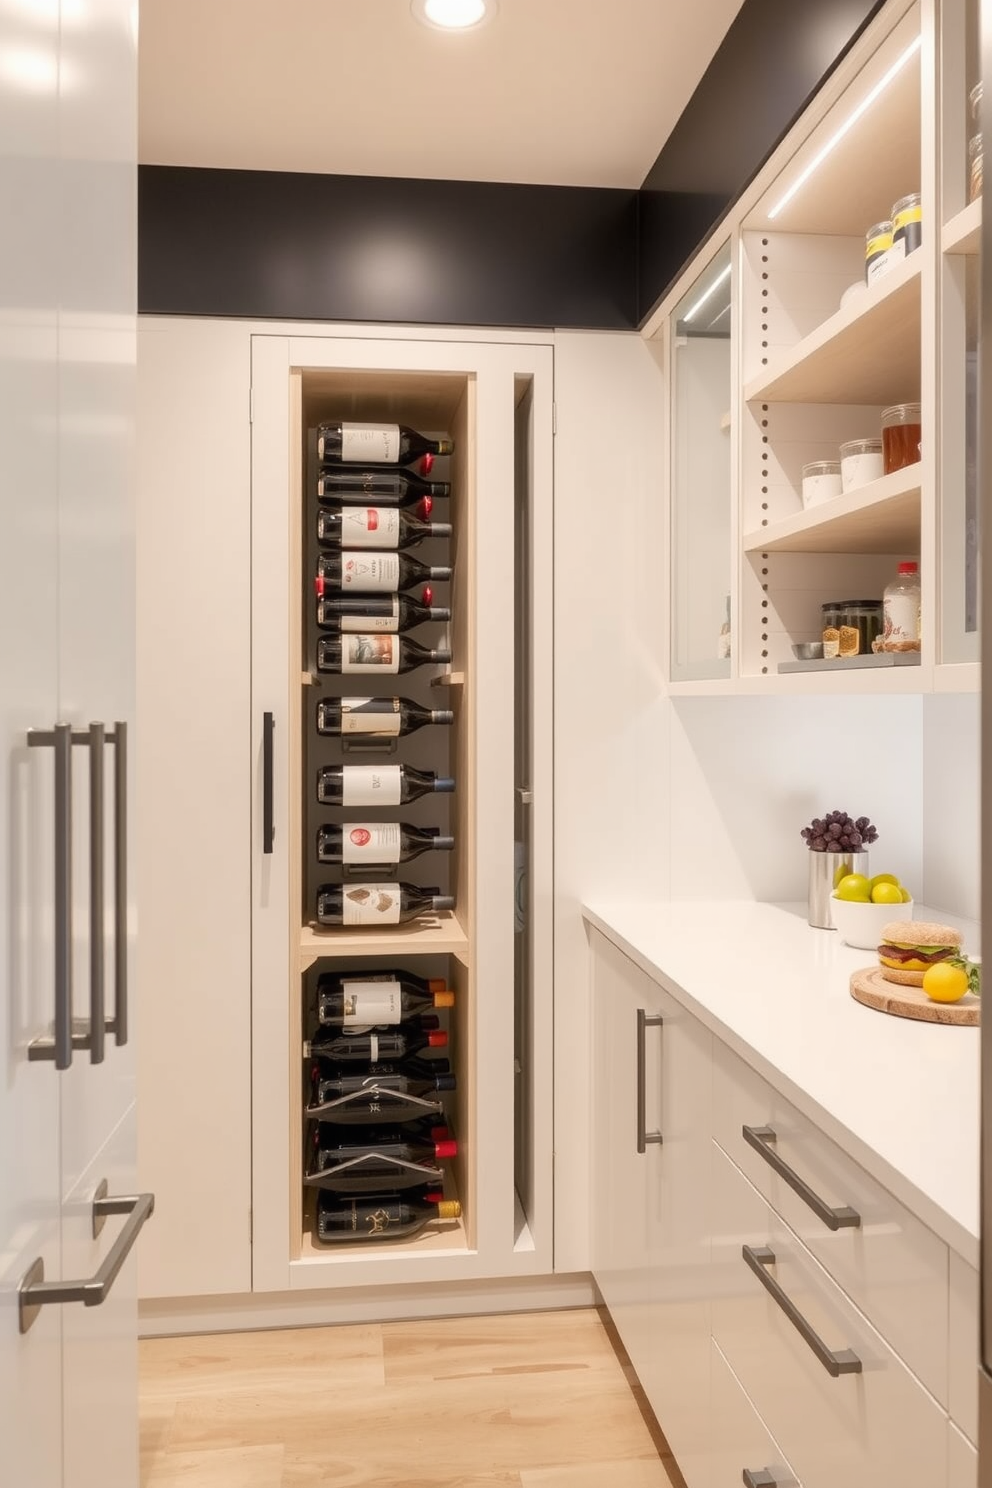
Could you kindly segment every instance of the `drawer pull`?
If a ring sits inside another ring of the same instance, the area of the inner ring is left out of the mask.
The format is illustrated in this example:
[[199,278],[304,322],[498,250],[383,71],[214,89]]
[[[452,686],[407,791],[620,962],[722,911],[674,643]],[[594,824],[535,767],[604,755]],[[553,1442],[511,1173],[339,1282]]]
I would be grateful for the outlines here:
[[775,1253],[768,1247],[752,1247],[745,1244],[741,1249],[745,1262],[797,1330],[830,1375],[835,1378],[841,1375],[862,1372],[862,1362],[851,1350],[831,1351],[796,1307],[775,1278],[770,1275],[767,1268],[776,1262]]
[[778,1481],[770,1470],[766,1469],[753,1471],[745,1468],[743,1471],[742,1480],[746,1488],[778,1488]]
[[769,1126],[751,1127],[744,1125],[741,1130],[744,1139],[768,1164],[804,1201],[823,1223],[832,1231],[849,1227],[860,1227],[861,1217],[855,1210],[847,1206],[831,1207],[779,1156],[774,1147],[777,1137],[775,1130]]
[[644,1009],[638,1008],[636,1012],[637,1025],[636,1096],[637,1130],[636,1137],[636,1150],[638,1154],[644,1154],[648,1144],[663,1144],[663,1137],[661,1131],[647,1132],[646,1127],[646,1053],[645,1040],[647,1027],[663,1027],[663,1019],[661,1015],[648,1015]]

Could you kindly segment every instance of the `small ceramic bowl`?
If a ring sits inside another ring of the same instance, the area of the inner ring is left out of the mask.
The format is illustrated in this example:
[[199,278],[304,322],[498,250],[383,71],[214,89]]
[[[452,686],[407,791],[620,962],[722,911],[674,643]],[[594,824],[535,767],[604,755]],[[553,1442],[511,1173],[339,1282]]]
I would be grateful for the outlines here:
[[791,644],[794,657],[799,660],[823,659],[823,641],[811,641]]
[[852,947],[868,950],[876,950],[881,941],[883,928],[892,921],[909,920],[913,917],[913,901],[896,904],[884,904],[866,903],[838,899],[835,893],[831,893],[831,913],[834,927],[843,942]]

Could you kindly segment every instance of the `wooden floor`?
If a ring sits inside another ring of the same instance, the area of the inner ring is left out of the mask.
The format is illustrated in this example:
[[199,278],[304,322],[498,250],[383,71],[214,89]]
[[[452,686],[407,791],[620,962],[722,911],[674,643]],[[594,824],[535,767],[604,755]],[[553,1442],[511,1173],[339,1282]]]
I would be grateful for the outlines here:
[[657,1445],[596,1310],[582,1310],[151,1340],[141,1343],[142,1488],[462,1488],[674,1488],[681,1480],[662,1440]]

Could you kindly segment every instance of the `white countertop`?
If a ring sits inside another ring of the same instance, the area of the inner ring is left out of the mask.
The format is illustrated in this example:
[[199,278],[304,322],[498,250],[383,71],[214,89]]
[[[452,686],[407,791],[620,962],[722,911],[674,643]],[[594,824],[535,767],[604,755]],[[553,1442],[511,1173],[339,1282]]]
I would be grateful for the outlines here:
[[[970,1264],[978,1265],[979,1203],[979,1029],[923,1023],[881,1013],[855,1002],[849,991],[850,972],[874,963],[872,953],[843,946],[835,932],[808,927],[804,905],[688,901],[660,904],[594,902],[584,907],[585,918],[822,1128]],[[955,924],[965,932],[965,949],[977,953],[975,926],[919,907],[916,916]]]

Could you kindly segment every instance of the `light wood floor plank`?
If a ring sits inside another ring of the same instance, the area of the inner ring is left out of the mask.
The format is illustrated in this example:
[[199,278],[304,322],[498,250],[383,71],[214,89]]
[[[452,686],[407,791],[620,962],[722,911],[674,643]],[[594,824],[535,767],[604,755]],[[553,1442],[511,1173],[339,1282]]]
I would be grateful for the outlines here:
[[652,1458],[621,1462],[605,1461],[535,1469],[522,1469],[520,1476],[521,1488],[675,1488],[675,1481],[668,1473],[662,1460],[653,1455]]
[[169,1453],[155,1465],[143,1479],[145,1488],[284,1488],[284,1453],[281,1445],[234,1449]]

